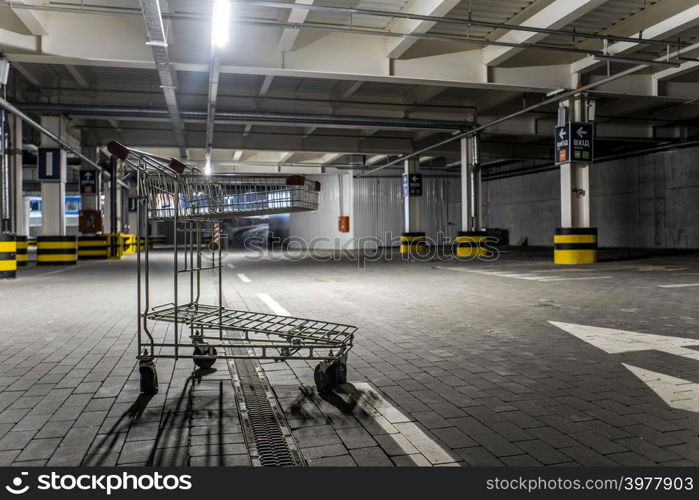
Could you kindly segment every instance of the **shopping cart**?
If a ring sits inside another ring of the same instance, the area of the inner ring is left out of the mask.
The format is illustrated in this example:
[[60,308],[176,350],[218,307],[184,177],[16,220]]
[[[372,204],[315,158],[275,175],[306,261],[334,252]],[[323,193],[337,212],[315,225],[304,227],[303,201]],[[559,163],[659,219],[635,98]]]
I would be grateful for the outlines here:
[[[139,245],[137,253],[137,303],[138,315],[137,342],[141,393],[154,394],[159,390],[155,358],[191,358],[196,366],[202,369],[211,368],[217,359],[300,360],[319,360],[313,376],[319,392],[327,392],[346,381],[348,356],[357,327],[317,320],[231,309],[224,306],[222,282],[222,246],[220,242],[220,224],[223,219],[240,216],[253,216],[317,210],[320,184],[298,175],[285,176],[207,175],[174,159],[164,158],[110,141],[108,151],[136,173],[137,191],[137,233],[146,245]],[[151,305],[150,253],[148,221],[165,221],[172,224],[174,239],[173,262],[173,303]],[[217,286],[217,305],[200,302],[204,272],[214,276]],[[156,338],[152,326],[158,323],[172,324],[168,336]],[[180,291],[182,280],[187,283],[185,292]]]

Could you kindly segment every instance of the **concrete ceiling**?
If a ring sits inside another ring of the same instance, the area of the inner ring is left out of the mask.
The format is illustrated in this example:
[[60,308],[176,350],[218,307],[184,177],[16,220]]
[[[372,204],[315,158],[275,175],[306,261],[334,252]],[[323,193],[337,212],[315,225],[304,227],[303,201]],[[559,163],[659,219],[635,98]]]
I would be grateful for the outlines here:
[[[210,2],[198,0],[159,1],[168,59],[176,84],[173,95],[180,113],[173,119],[172,102],[157,70],[155,49],[145,43],[158,33],[142,16],[141,1],[92,0],[87,6],[80,0],[14,2],[14,7],[0,0],[0,49],[13,66],[7,94],[10,101],[32,113],[59,113],[67,115],[76,133],[97,146],[115,139],[129,145],[180,156],[177,130],[183,129],[183,151],[192,162],[204,162],[207,143],[207,124],[211,125],[214,169],[221,171],[329,171],[333,165],[351,164],[350,154],[362,154],[366,162],[411,152],[478,123],[483,124],[544,99],[549,91],[585,84],[633,65],[593,61],[585,52],[602,52],[621,57],[647,59],[664,55],[666,44],[639,43],[620,37],[653,39],[682,45],[699,42],[699,7],[695,1],[569,0],[299,0],[295,2],[234,2],[230,44],[214,55],[210,46]],[[597,88],[598,146],[608,154],[688,137],[699,116],[699,52],[685,53],[679,67],[654,66]],[[555,107],[549,105],[495,127],[482,134],[484,160],[550,159]],[[458,146],[445,146],[429,153],[449,164],[459,159]],[[323,6],[378,10],[382,15],[351,14],[341,10],[312,10]],[[531,32],[492,26],[488,23],[528,26],[557,32]],[[409,13],[443,19],[439,22],[398,17],[390,13]],[[211,96],[213,55],[219,62],[215,94]],[[603,38],[565,35],[567,31],[610,37],[606,48]],[[470,18],[486,25],[468,26],[452,21]],[[213,98],[215,113],[208,105]]]

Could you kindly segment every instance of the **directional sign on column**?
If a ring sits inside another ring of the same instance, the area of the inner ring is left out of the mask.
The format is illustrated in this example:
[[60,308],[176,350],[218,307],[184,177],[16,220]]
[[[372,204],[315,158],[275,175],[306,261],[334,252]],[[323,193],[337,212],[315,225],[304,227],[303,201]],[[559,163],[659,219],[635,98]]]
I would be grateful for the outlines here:
[[555,162],[557,164],[565,163],[570,161],[569,148],[569,141],[568,126],[559,126],[555,128],[555,143],[556,147]]
[[570,126],[571,148],[571,161],[579,161],[588,163],[593,161],[593,127],[592,123],[571,123]]
[[98,173],[94,170],[81,170],[79,179],[80,181],[80,194],[97,194],[98,180]]
[[593,124],[572,122],[565,126],[557,126],[555,129],[555,163],[560,164],[568,162],[574,162],[591,163],[593,160]]
[[414,196],[422,196],[422,174],[416,173],[403,173],[402,176],[403,197]]

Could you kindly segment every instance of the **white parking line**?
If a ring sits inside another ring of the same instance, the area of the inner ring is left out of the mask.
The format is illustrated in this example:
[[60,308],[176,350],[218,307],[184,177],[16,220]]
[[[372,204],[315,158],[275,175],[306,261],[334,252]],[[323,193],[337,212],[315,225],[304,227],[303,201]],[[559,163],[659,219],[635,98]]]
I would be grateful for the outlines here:
[[229,263],[228,262],[227,267],[231,269],[235,269],[235,265],[231,263]]
[[288,316],[291,314],[270,296],[265,293],[258,293],[257,297],[265,303],[274,313],[278,315]]
[[611,279],[611,276],[595,276],[591,277],[558,277],[542,278],[537,281],[543,282],[554,281],[562,281],[585,280],[592,280]]
[[[371,420],[374,426],[378,426],[394,441],[396,446],[400,448],[412,459],[416,457],[425,458],[421,460],[413,460],[417,466],[444,465],[455,464],[457,460],[430,435],[419,426],[410,418],[384,398],[379,391],[370,384],[365,382],[355,383],[348,387],[353,387],[349,394],[360,409],[367,414],[357,419],[361,420]],[[346,386],[341,386],[336,392],[342,397],[341,392]]]
[[[556,275],[553,276],[549,275],[540,276],[536,274],[526,273],[517,273],[502,271],[497,271],[475,270],[459,268],[439,266],[435,266],[436,269],[464,272],[484,275],[532,281],[541,282],[566,281],[581,280],[594,280],[611,279],[612,276],[571,277],[560,276]],[[545,272],[547,271],[534,271],[536,273]]]
[[249,283],[252,281],[243,273],[237,273],[238,278],[244,283]]
[[662,285],[658,285],[658,287],[663,288],[676,288],[695,287],[699,287],[699,283],[689,283],[685,284],[680,284]]

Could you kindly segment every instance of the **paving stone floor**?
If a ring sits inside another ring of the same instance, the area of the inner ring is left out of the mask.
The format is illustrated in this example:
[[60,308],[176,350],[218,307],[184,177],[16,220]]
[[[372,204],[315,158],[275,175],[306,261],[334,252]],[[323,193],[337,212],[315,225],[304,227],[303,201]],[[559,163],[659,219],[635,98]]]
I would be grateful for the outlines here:
[[[292,315],[359,325],[360,329],[349,360],[349,384],[326,396],[314,391],[312,364],[302,361],[262,364],[304,458],[309,465],[699,465],[699,412],[697,359],[660,350],[647,350],[609,353],[553,325],[549,321],[616,329],[699,341],[699,285],[699,277],[699,255],[648,258],[561,269],[552,265],[549,258],[506,253],[497,262],[401,261],[400,257],[361,264],[349,258],[316,260],[275,254],[262,257],[236,252],[227,257],[224,274],[226,303],[231,307],[272,312],[259,294],[266,294]],[[158,360],[160,392],[152,398],[140,397],[135,359],[135,258],[120,261],[84,262],[72,268],[27,267],[16,281],[0,281],[0,465],[250,465],[227,365],[219,360],[212,370],[194,372],[191,360]],[[171,301],[171,253],[166,251],[153,253],[153,303]],[[661,395],[624,365],[662,374],[665,390]],[[687,395],[680,406],[660,396],[668,391]],[[206,299],[214,292],[211,280],[207,279]]]

